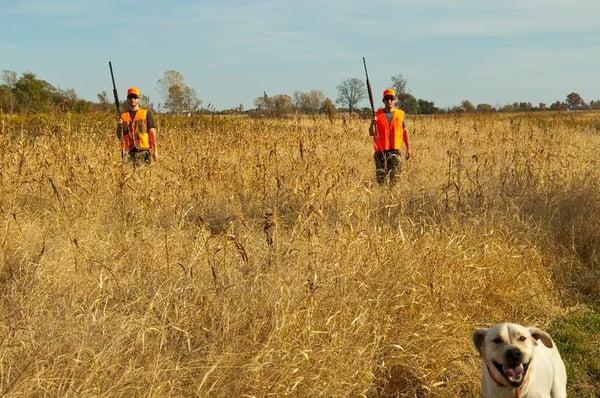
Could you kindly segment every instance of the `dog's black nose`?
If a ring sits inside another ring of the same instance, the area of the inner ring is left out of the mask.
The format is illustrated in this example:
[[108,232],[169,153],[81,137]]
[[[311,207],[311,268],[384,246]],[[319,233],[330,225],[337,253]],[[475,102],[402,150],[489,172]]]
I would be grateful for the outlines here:
[[523,354],[522,353],[518,348],[509,348],[505,353],[505,357],[508,363],[515,363],[520,362],[521,359]]

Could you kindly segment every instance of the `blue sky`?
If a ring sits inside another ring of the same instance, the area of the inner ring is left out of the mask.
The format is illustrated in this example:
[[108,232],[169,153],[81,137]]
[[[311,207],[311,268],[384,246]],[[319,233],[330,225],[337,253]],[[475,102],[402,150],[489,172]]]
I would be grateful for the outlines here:
[[336,86],[347,77],[363,78],[362,56],[366,57],[375,95],[391,83],[390,75],[403,74],[412,94],[443,107],[455,105],[467,98],[474,103],[506,104],[516,101],[544,102],[549,104],[573,91],[578,92],[586,101],[600,99],[600,0],[456,0],[356,1],[352,0],[252,1],[163,1],[147,0],[143,2],[104,0],[0,0],[0,70],[28,71],[62,89],[73,88],[80,97],[93,100],[100,91],[112,92],[107,61],[113,61],[119,93],[123,96],[127,86],[136,85],[156,103],[163,102],[158,93],[156,83],[166,69],[174,69],[182,73],[187,84],[195,89],[204,106],[210,103],[219,109],[238,106],[253,107],[253,100],[265,91],[271,95],[318,89],[334,100],[337,96]]

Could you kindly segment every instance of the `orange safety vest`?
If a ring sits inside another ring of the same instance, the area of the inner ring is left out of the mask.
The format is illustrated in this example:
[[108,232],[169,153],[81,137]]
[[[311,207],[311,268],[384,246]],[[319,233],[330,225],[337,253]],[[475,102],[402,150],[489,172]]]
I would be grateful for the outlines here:
[[137,111],[133,120],[131,118],[129,111],[121,113],[120,117],[123,121],[125,125],[124,129],[128,129],[123,133],[122,146],[123,150],[132,150],[134,147],[141,150],[145,150],[150,149],[150,140],[147,125],[147,110],[139,108]]
[[385,114],[385,109],[382,108],[377,110],[375,115],[376,121],[377,136],[373,138],[373,143],[375,151],[398,150],[402,148],[403,144],[403,130],[404,112],[399,109],[394,109],[394,116],[389,124]]

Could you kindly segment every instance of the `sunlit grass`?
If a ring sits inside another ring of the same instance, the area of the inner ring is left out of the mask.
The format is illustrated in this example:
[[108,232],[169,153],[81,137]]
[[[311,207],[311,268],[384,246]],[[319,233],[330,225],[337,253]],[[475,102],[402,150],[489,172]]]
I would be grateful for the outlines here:
[[[355,120],[330,124],[326,119],[160,118],[160,158],[158,164],[137,169],[121,164],[112,118],[106,115],[0,116],[0,392],[15,396],[138,396],[317,396],[387,396],[476,397],[479,391],[479,360],[469,338],[476,327],[507,321],[553,328],[567,348],[565,360],[583,361],[571,352],[594,349],[569,338],[585,331],[574,321],[568,331],[555,326],[575,308],[584,308],[597,318],[600,230],[595,216],[599,213],[598,114],[451,116],[409,118],[414,158],[403,166],[401,182],[395,188],[376,186],[366,121]],[[592,396],[600,391],[600,383],[583,362],[570,365],[570,396]]]

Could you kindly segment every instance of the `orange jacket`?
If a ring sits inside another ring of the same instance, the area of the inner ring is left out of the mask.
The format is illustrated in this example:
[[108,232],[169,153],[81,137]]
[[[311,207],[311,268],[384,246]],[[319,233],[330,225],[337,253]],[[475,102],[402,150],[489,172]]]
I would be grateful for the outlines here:
[[407,130],[403,127],[404,123],[404,112],[399,109],[395,109],[391,123],[388,123],[385,113],[385,109],[382,108],[377,110],[375,115],[376,123],[377,135],[373,138],[373,142],[375,151],[395,150],[401,150],[403,143],[407,151],[409,147],[408,134]]
[[128,111],[121,113],[120,117],[124,124],[124,132],[122,142],[122,148],[126,150],[130,150],[134,148],[146,150],[151,148],[151,138],[148,131],[147,124],[147,110],[143,109],[138,109],[133,120],[132,120],[129,112]]

